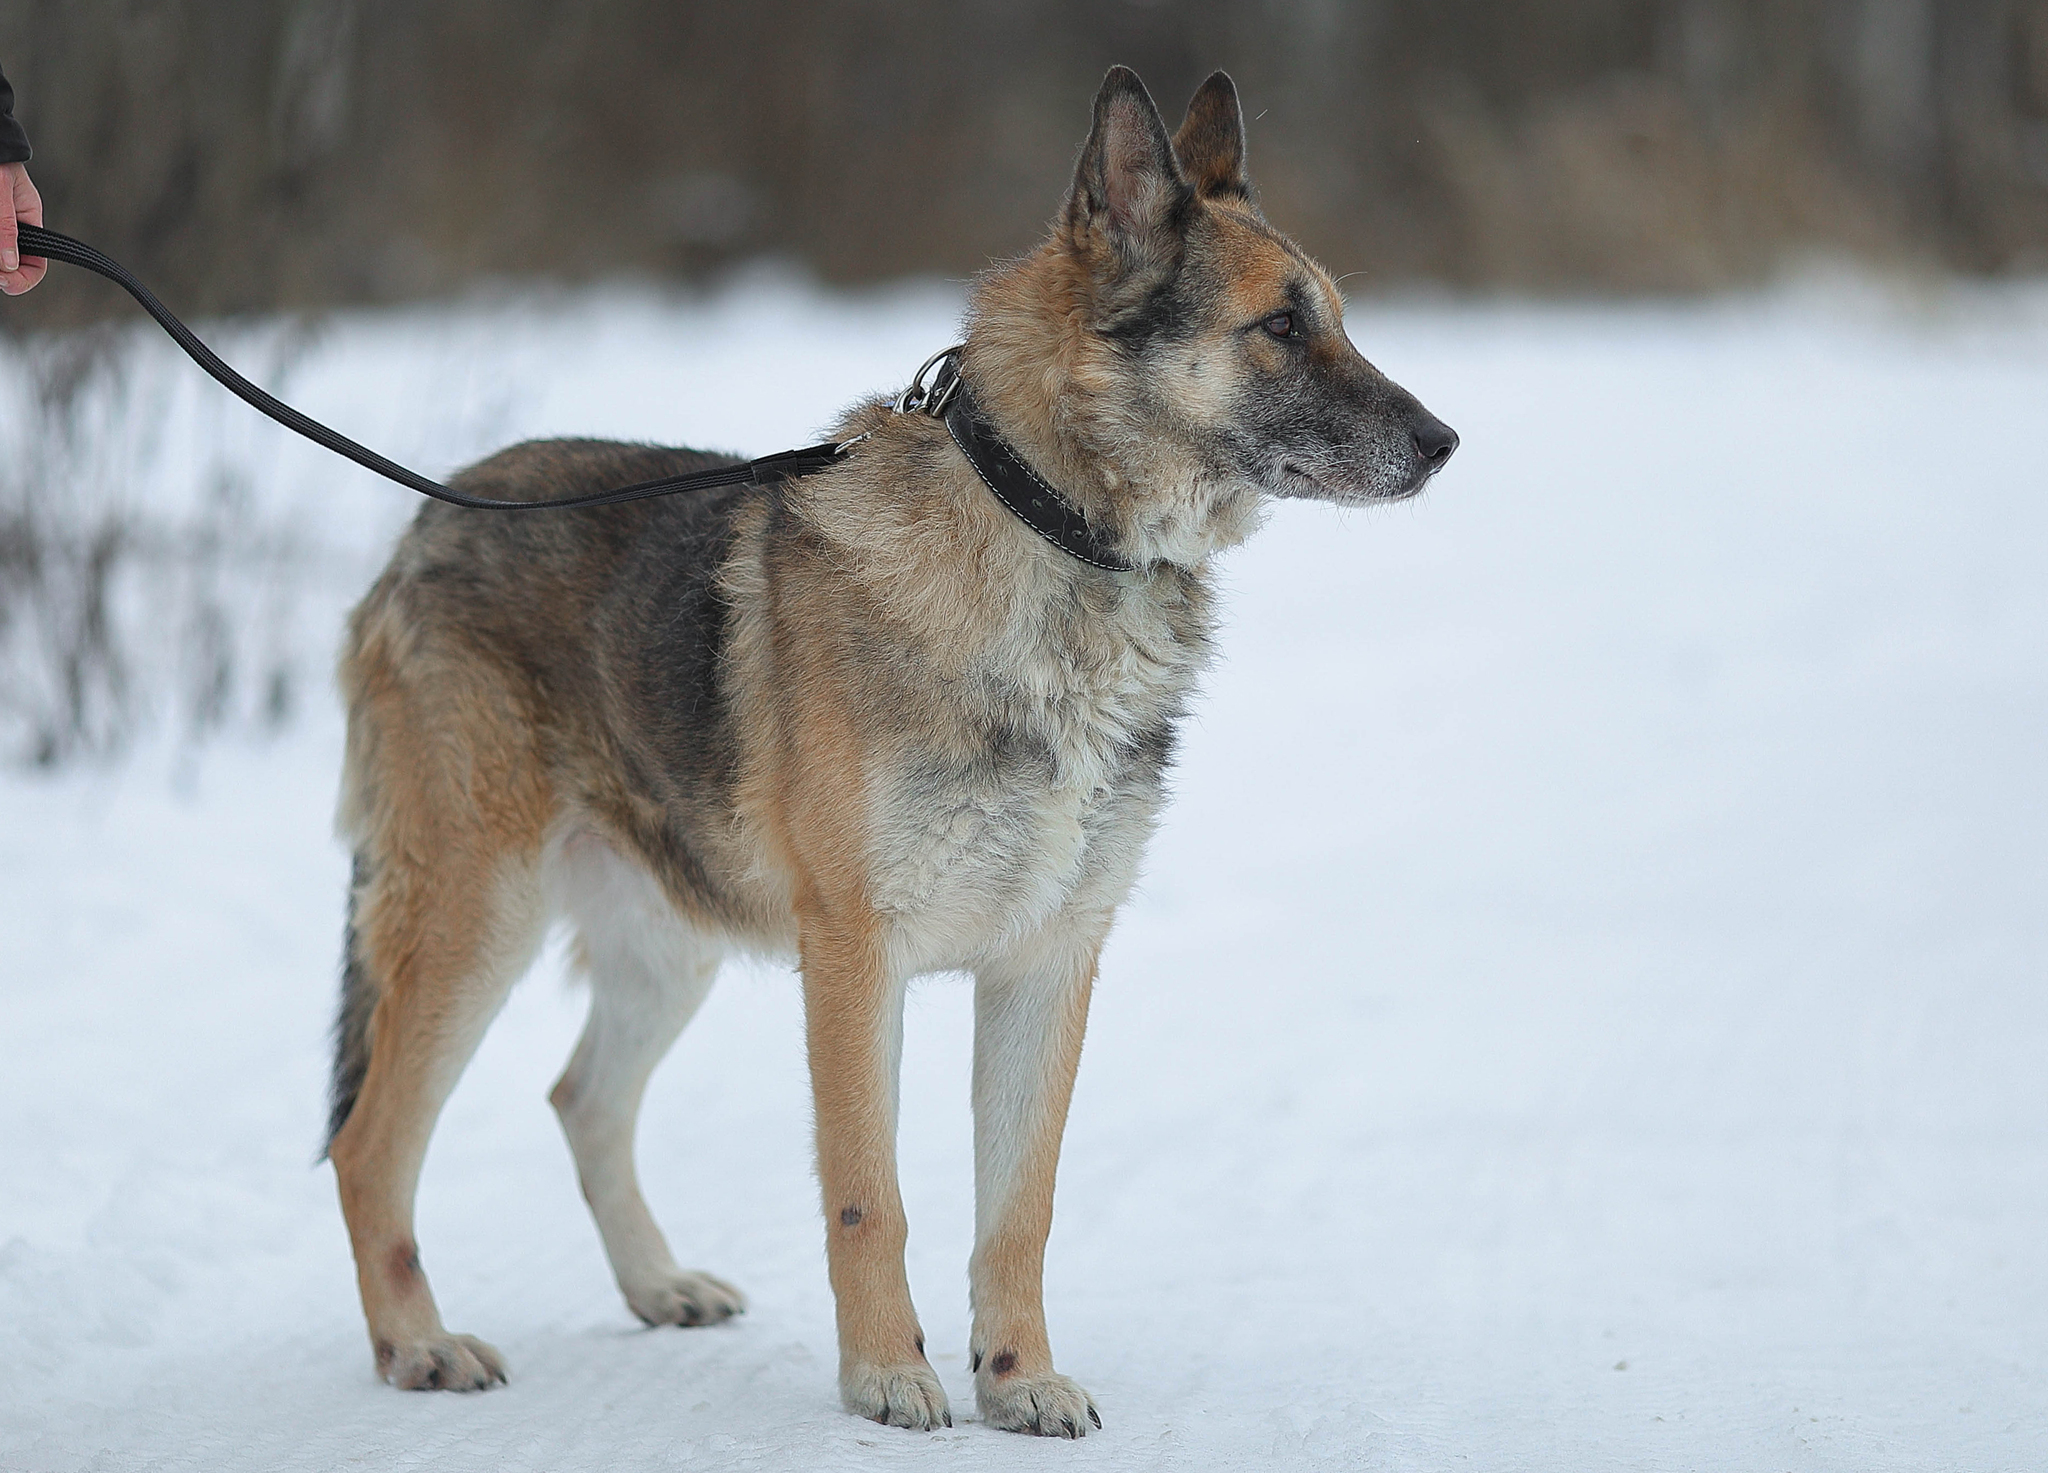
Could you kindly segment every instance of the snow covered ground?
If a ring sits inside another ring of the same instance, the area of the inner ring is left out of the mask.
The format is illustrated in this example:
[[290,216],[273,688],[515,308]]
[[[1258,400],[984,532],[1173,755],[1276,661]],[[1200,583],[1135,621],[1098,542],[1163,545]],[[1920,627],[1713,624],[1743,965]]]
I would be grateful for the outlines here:
[[[403,1395],[374,1381],[329,1170],[315,1166],[345,859],[328,834],[340,723],[317,692],[280,739],[146,746],[118,767],[0,778],[0,1468],[67,1469],[2028,1469],[2048,1466],[2048,714],[2048,292],[1939,290],[1915,298],[1827,282],[1716,305],[1598,307],[1362,303],[1353,336],[1465,436],[1458,459],[1424,501],[1371,515],[1292,505],[1227,564],[1234,614],[1142,887],[1109,947],[1069,1135],[1046,1281],[1059,1364],[1093,1391],[1107,1425],[1080,1445],[1036,1443],[977,1425],[913,1436],[839,1412],[793,979],[768,968],[730,973],[651,1088],[642,1176],[680,1255],[746,1287],[752,1312],[711,1331],[642,1330],[618,1301],[544,1096],[580,1022],[555,955],[514,995],[443,1119],[422,1187],[419,1238],[448,1322],[505,1350],[513,1383],[483,1396]],[[848,396],[895,385],[950,334],[957,298],[940,287],[846,299],[759,277],[700,302],[618,292],[339,319],[297,356],[290,390],[310,410],[431,471],[534,432],[617,434],[765,451],[804,442]],[[321,554],[295,605],[313,667],[411,498],[265,428],[138,336],[134,363],[171,419],[142,462],[151,506],[190,496],[194,444],[234,461]],[[902,1149],[914,1291],[956,1413],[971,1410],[963,1269],[971,1230],[966,987],[934,978],[912,998]]]

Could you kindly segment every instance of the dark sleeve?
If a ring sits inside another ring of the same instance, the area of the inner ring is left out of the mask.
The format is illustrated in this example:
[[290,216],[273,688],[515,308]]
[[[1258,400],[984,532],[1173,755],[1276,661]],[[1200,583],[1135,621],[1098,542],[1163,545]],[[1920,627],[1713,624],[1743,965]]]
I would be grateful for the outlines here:
[[0,73],[0,164],[27,161],[33,156],[28,139],[21,125],[13,116],[14,97],[13,88]]

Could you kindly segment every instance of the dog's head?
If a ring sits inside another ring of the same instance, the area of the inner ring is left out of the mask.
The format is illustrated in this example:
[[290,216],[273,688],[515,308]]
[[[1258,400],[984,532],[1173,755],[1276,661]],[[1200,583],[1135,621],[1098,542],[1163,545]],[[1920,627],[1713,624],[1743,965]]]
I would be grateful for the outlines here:
[[1092,128],[1052,235],[1032,257],[983,281],[976,294],[970,361],[976,377],[1028,416],[1035,400],[1046,450],[1095,464],[1101,484],[1090,497],[1138,553],[1177,559],[1235,541],[1250,530],[1265,496],[1310,497],[1349,505],[1395,500],[1416,494],[1456,449],[1457,435],[1362,357],[1345,334],[1339,290],[1324,270],[1262,218],[1246,175],[1244,124],[1234,83],[1218,71],[1199,88],[1172,138],[1137,74],[1119,66],[1110,71],[1094,101]]

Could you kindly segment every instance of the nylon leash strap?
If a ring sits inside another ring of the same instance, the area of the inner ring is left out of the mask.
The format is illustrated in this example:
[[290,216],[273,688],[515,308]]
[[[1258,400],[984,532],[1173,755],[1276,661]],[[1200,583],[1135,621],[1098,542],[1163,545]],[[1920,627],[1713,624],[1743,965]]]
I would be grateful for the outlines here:
[[533,502],[472,497],[406,468],[319,423],[247,380],[222,360],[120,264],[93,247],[58,232],[23,223],[19,227],[19,254],[63,262],[96,273],[123,288],[201,368],[235,395],[286,428],[402,486],[450,504],[471,509],[516,511],[592,507],[740,484],[760,485],[815,473],[839,462],[854,441],[823,443],[707,470],[641,482],[593,493]]

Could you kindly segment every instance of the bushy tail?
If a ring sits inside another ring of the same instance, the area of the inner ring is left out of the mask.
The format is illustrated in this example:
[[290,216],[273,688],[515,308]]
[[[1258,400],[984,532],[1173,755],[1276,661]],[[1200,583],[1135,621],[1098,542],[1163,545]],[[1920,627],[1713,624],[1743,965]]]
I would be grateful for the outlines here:
[[341,992],[332,1035],[335,1049],[330,1086],[330,1115],[321,1160],[326,1158],[335,1137],[349,1118],[368,1068],[372,1047],[371,1026],[379,991],[362,954],[356,922],[358,900],[369,880],[369,865],[361,854],[355,855],[348,900],[341,969]]

